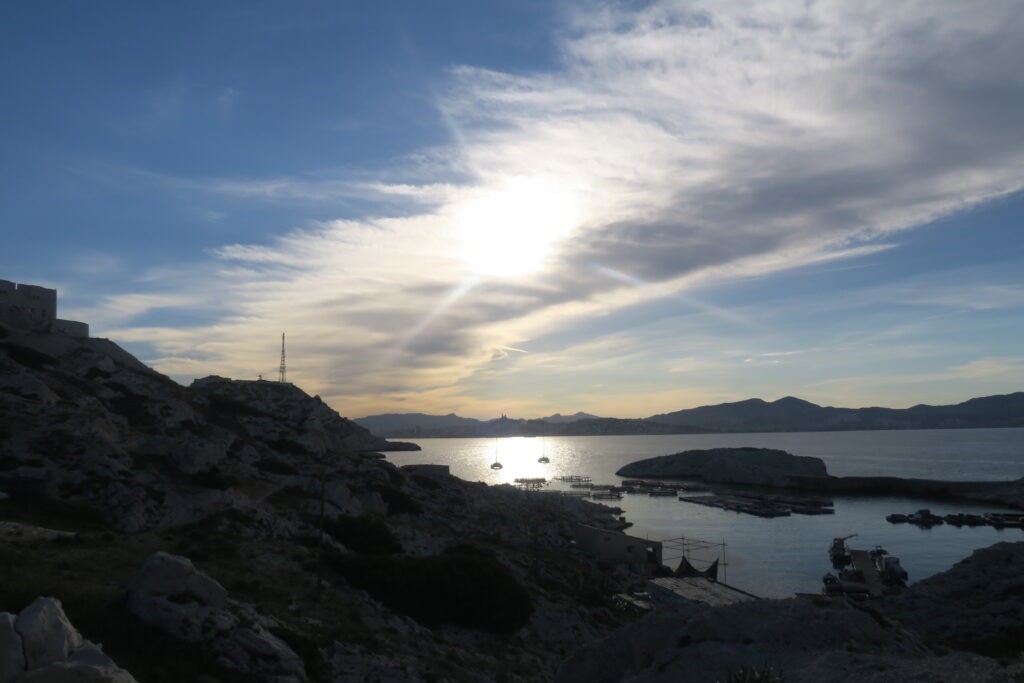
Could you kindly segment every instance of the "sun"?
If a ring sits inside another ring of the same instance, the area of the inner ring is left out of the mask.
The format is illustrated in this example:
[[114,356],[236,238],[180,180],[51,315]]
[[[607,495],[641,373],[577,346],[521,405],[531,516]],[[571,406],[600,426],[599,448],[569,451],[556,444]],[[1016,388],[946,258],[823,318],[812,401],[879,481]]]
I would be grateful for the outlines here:
[[467,201],[458,212],[458,225],[463,257],[478,277],[511,278],[526,276],[542,269],[556,244],[570,233],[579,224],[579,213],[575,194],[557,181],[537,178],[516,178],[505,183],[499,187]]

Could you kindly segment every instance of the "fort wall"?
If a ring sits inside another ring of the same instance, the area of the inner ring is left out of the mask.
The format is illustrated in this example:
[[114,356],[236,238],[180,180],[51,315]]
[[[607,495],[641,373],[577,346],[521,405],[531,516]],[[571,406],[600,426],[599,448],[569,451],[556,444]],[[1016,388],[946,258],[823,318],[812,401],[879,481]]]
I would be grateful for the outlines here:
[[57,290],[34,285],[22,284],[0,279],[0,321],[9,325],[41,332],[51,332],[78,337],[88,337],[89,329],[86,323],[58,319],[56,315],[57,311]]

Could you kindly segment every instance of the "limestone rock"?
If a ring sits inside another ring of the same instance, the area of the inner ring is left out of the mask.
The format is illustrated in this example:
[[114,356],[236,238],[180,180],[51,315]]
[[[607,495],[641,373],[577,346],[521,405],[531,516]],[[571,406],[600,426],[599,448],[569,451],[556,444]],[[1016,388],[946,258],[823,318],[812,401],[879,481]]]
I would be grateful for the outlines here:
[[25,663],[22,639],[15,627],[15,616],[8,613],[0,613],[0,683],[8,683],[16,674],[25,671]]
[[131,674],[120,668],[98,646],[83,638],[69,621],[58,599],[39,597],[16,617],[7,613],[0,613],[0,683],[66,683],[70,681],[92,681],[96,683],[136,683]]
[[34,669],[59,661],[66,661],[72,652],[83,645],[82,636],[75,629],[65,615],[59,600],[40,597],[18,615],[15,626],[22,639],[27,668]]
[[619,469],[616,475],[626,477],[663,478],[696,478],[711,482],[771,486],[789,486],[791,476],[812,477],[823,477],[828,475],[823,461],[819,458],[793,455],[782,450],[743,447],[694,450],[636,461]]
[[227,591],[216,581],[210,577],[197,571],[191,562],[186,558],[161,551],[149,557],[133,578],[129,590],[129,599],[133,596],[161,596],[176,603],[195,602],[212,607],[224,607],[227,603]]
[[159,551],[146,560],[131,582],[126,601],[127,609],[141,620],[174,638],[196,645],[208,652],[223,666],[263,681],[306,680],[304,664],[291,648],[267,630],[280,625],[275,619],[261,615],[250,605],[228,599],[226,590],[212,578],[198,571],[188,559]]

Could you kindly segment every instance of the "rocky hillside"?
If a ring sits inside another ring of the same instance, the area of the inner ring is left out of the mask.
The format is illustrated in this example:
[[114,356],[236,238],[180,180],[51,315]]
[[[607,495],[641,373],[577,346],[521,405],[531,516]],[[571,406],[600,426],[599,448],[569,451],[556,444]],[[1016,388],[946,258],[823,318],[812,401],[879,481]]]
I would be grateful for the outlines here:
[[28,333],[0,327],[0,488],[36,489],[48,497],[97,509],[119,528],[129,531],[193,522],[215,510],[246,505],[244,498],[230,483],[266,470],[295,470],[287,461],[319,462],[336,453],[398,448],[339,415],[326,405],[290,384],[233,381],[212,377],[199,380],[189,389],[150,369],[108,340]]
[[778,600],[758,600],[712,609],[684,605],[652,615],[577,653],[563,665],[557,680],[567,683],[584,680],[594,683],[700,683],[735,680],[769,683],[878,683],[904,682],[1009,683],[1022,680],[1021,643],[1024,608],[1024,543],[1003,543],[978,551],[948,571],[914,585],[903,594],[876,602],[857,603],[815,596]]
[[340,416],[319,400],[290,385],[207,377],[185,388],[156,373],[110,342],[0,329],[0,612],[16,615],[43,595],[59,599],[70,622],[111,659],[138,681],[409,681],[548,680],[575,645],[599,638],[631,618],[613,611],[610,595],[624,588],[623,580],[600,573],[572,545],[574,524],[616,525],[613,510],[588,502],[466,482],[442,473],[399,470],[373,451],[396,447]]

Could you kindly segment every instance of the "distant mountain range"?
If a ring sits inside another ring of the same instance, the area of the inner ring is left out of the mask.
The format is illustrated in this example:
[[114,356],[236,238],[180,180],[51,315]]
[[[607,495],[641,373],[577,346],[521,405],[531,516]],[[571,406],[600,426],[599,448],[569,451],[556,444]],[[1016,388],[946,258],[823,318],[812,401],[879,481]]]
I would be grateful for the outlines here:
[[353,420],[378,436],[394,438],[603,435],[817,431],[1006,427],[1024,427],[1024,391],[1010,394],[975,398],[959,404],[943,406],[918,405],[907,409],[823,407],[795,397],[787,397],[771,402],[754,399],[682,410],[639,419],[603,418],[583,413],[567,416],[558,414],[538,419],[513,419],[505,417],[486,421],[454,415],[436,416],[416,413],[375,415]]

